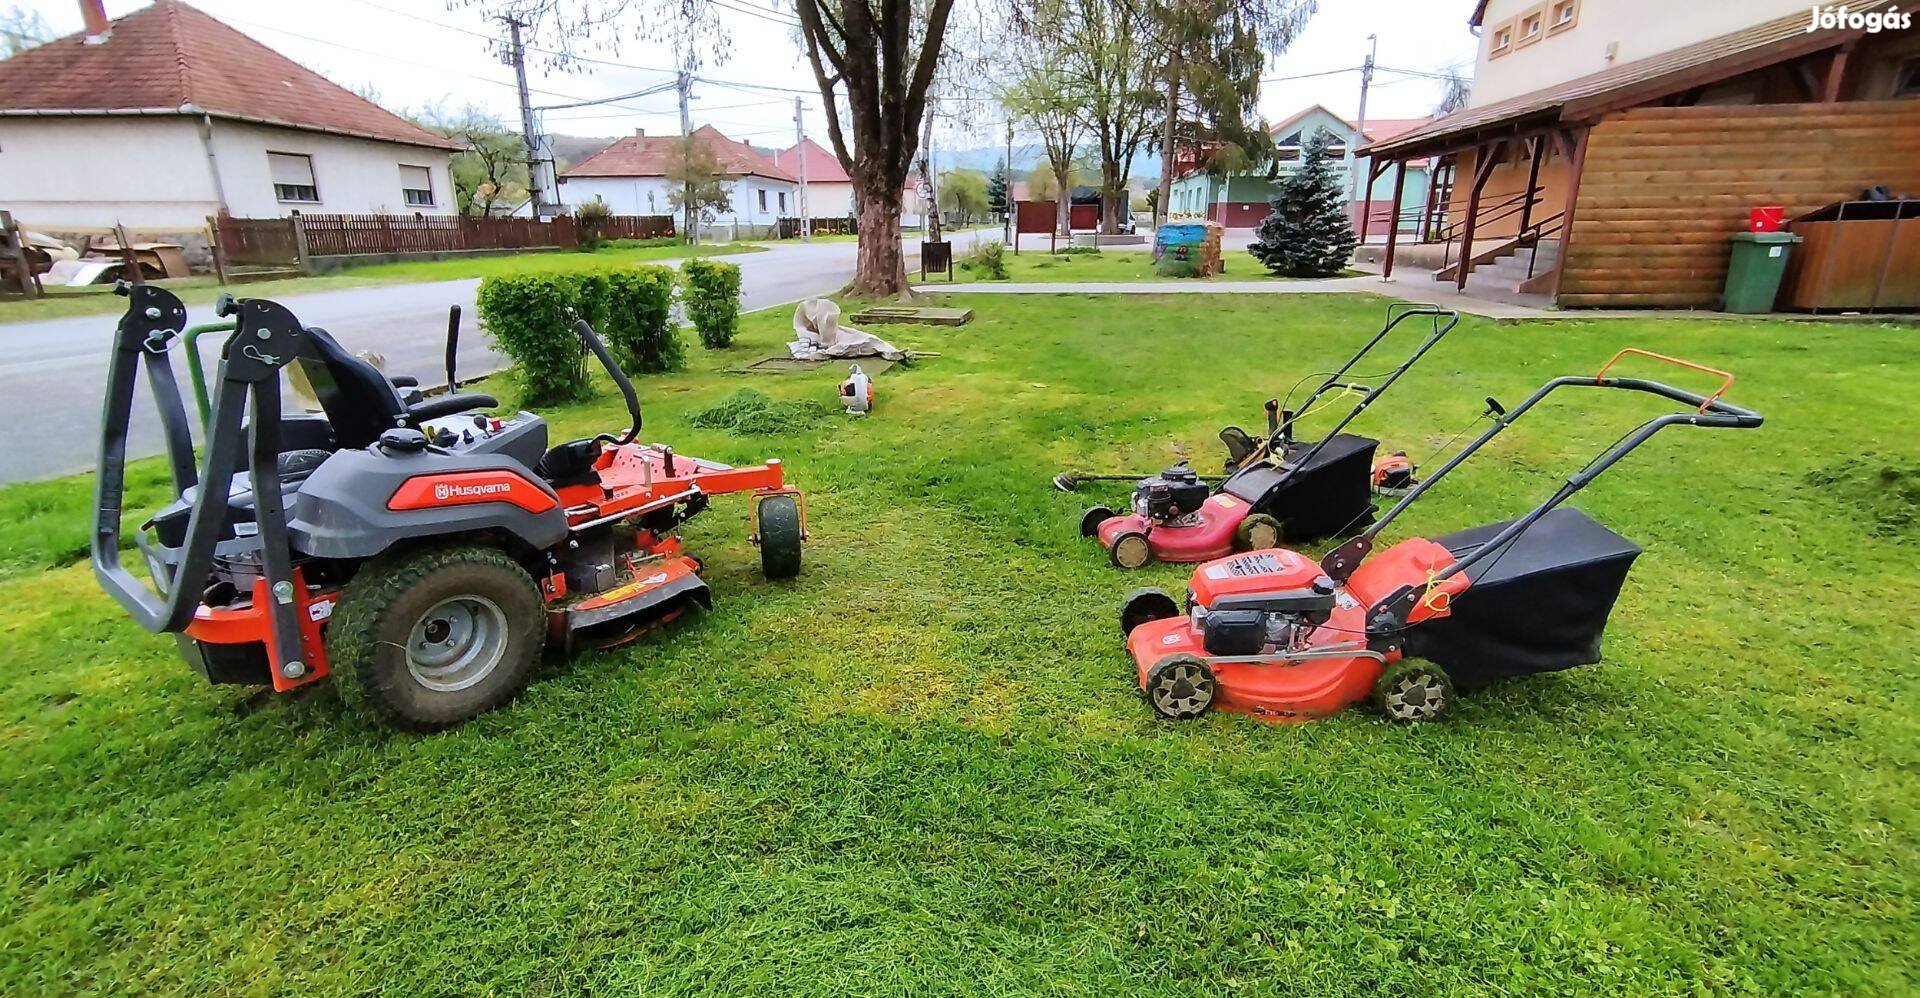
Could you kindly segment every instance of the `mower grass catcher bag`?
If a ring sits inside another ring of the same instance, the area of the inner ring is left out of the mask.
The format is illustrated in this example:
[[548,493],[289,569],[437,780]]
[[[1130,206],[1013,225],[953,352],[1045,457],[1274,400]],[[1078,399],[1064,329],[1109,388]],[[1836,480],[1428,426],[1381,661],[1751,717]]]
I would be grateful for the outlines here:
[[[1440,664],[1460,688],[1479,688],[1503,679],[1600,662],[1603,628],[1640,547],[1575,508],[1553,509],[1499,551],[1491,553],[1471,570],[1472,586],[1452,601],[1450,614],[1414,625],[1407,635],[1407,654]],[[1459,559],[1474,553],[1515,521],[1504,521],[1445,535],[1434,539]]]
[[1344,534],[1371,523],[1375,509],[1371,485],[1373,464],[1378,440],[1340,432],[1316,449],[1311,441],[1289,442],[1283,460],[1289,466],[1306,457],[1307,462],[1287,470],[1268,463],[1252,463],[1233,474],[1222,486],[1222,491],[1250,504],[1253,510],[1273,517],[1284,525],[1286,536],[1308,538]]

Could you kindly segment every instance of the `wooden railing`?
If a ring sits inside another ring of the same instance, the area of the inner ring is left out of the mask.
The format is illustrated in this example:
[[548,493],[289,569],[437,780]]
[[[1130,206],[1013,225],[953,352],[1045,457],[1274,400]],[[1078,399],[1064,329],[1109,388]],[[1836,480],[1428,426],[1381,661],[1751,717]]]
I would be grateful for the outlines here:
[[[226,265],[304,267],[308,256],[380,255],[547,248],[577,249],[582,241],[582,223],[570,215],[544,220],[520,218],[408,215],[326,215],[297,213],[286,218],[238,218],[223,215],[210,220]],[[675,230],[672,216],[611,216],[596,225],[601,240],[673,237]]]

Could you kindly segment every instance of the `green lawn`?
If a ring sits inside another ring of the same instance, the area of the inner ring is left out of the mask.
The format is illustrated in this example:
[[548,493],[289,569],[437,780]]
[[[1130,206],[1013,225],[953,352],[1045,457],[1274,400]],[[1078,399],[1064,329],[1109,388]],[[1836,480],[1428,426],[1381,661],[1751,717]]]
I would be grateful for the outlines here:
[[[1049,253],[1027,247],[1017,257],[1008,249],[1004,255],[1010,283],[1134,282],[1173,280],[1156,274],[1150,251],[1107,249],[1097,253]],[[1274,276],[1243,250],[1227,250],[1225,254],[1225,272],[1212,280],[1235,281],[1286,281],[1295,279]],[[988,280],[964,266],[966,252],[963,247],[956,262],[955,280],[962,282]],[[917,270],[909,269],[915,283],[939,284],[945,281],[944,274],[922,283]],[[1345,271],[1342,276],[1358,275],[1359,271]]]
[[[210,304],[222,290],[257,297],[273,297],[370,285],[453,280],[523,272],[574,272],[638,263],[661,262],[696,256],[724,255],[762,251],[765,247],[747,243],[709,244],[691,247],[677,244],[658,245],[649,240],[647,245],[608,247],[592,253],[553,251],[427,261],[414,261],[357,267],[335,274],[222,287],[211,274],[159,282],[177,293],[188,306]],[[111,294],[111,286],[99,285],[82,288],[49,287],[47,296],[39,300],[0,299],[0,324],[115,312],[124,306],[123,300]]]
[[[1053,493],[1047,477],[1060,468],[1160,467],[1182,452],[1210,464],[1222,422],[1258,423],[1261,401],[1346,355],[1382,318],[1378,299],[1315,297],[972,297],[969,327],[889,327],[899,342],[943,356],[878,378],[878,411],[782,436],[741,438],[688,426],[688,416],[741,387],[827,402],[844,369],[759,378],[718,373],[788,336],[786,309],[754,314],[733,351],[692,350],[693,372],[638,379],[650,438],[727,463],[781,456],[808,496],[813,536],[799,580],[760,580],[742,500],[720,499],[686,533],[708,565],[717,608],[629,648],[550,665],[516,705],[440,737],[393,735],[344,708],[330,688],[283,700],[205,685],[99,592],[81,559],[89,501],[84,479],[0,490],[0,993],[985,993],[1190,994],[1913,993],[1920,985],[1920,680],[1911,664],[1920,636],[1920,409],[1897,403],[1920,375],[1911,328],[1656,320],[1497,325],[1470,318],[1366,418],[1369,430],[1423,458],[1495,394],[1511,404],[1552,374],[1589,371],[1633,343],[1737,370],[1732,399],[1768,415],[1755,433],[1669,429],[1575,501],[1645,547],[1607,633],[1607,663],[1477,692],[1449,723],[1407,730],[1359,710],[1305,726],[1267,726],[1233,714],[1160,724],[1138,700],[1113,615],[1129,588],[1185,584],[1177,566],[1120,574],[1075,529],[1081,506],[1111,495]],[[1444,531],[1514,514],[1657,405],[1573,392],[1506,434],[1390,533]],[[552,413],[557,439],[622,425],[609,390],[594,404]],[[136,498],[158,501],[158,468],[144,462]]]

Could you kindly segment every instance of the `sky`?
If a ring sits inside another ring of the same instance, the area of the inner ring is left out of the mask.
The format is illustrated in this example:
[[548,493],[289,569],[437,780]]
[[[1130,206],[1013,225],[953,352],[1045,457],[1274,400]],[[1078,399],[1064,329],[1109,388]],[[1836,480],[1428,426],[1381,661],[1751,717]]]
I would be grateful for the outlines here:
[[[194,5],[341,85],[374,95],[384,105],[403,113],[437,105],[450,111],[471,104],[517,124],[513,73],[489,43],[504,30],[485,13],[501,4],[435,0],[193,0]],[[1317,102],[1350,119],[1358,108],[1361,63],[1367,55],[1369,34],[1379,34],[1377,65],[1395,70],[1471,72],[1476,42],[1466,23],[1473,4],[1467,0],[1319,0],[1319,11],[1291,49],[1268,62],[1260,107],[1273,122]],[[794,143],[793,91],[802,91],[806,132],[825,144],[825,121],[787,0],[713,0],[731,41],[726,53],[708,60],[698,73],[716,82],[696,84],[691,112],[696,125],[709,123],[735,138],[766,147],[785,147]],[[603,61],[554,70],[537,51],[530,56],[530,84],[536,106],[627,94],[670,81],[674,57],[668,45],[627,39],[588,52]],[[589,107],[544,111],[544,128],[552,133],[611,137],[642,129],[654,135],[679,133],[677,105],[671,91]],[[1375,75],[1368,102],[1369,119],[1417,117],[1430,113],[1441,92],[1437,80],[1382,70]],[[1005,131],[995,109],[956,109],[938,119],[935,147],[998,146]],[[57,35],[81,29],[78,0],[0,0],[37,11]],[[145,0],[105,0],[110,18],[145,7]]]

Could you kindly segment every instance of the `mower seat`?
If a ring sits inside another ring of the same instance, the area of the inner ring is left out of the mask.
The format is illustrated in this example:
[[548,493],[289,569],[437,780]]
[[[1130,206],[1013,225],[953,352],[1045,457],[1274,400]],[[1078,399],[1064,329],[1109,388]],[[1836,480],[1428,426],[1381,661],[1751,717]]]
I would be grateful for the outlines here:
[[476,393],[445,395],[408,405],[394,382],[367,361],[347,351],[321,327],[307,327],[306,349],[298,359],[334,431],[338,446],[345,448],[362,448],[373,444],[386,429],[418,427],[429,420],[498,405],[492,396]]

